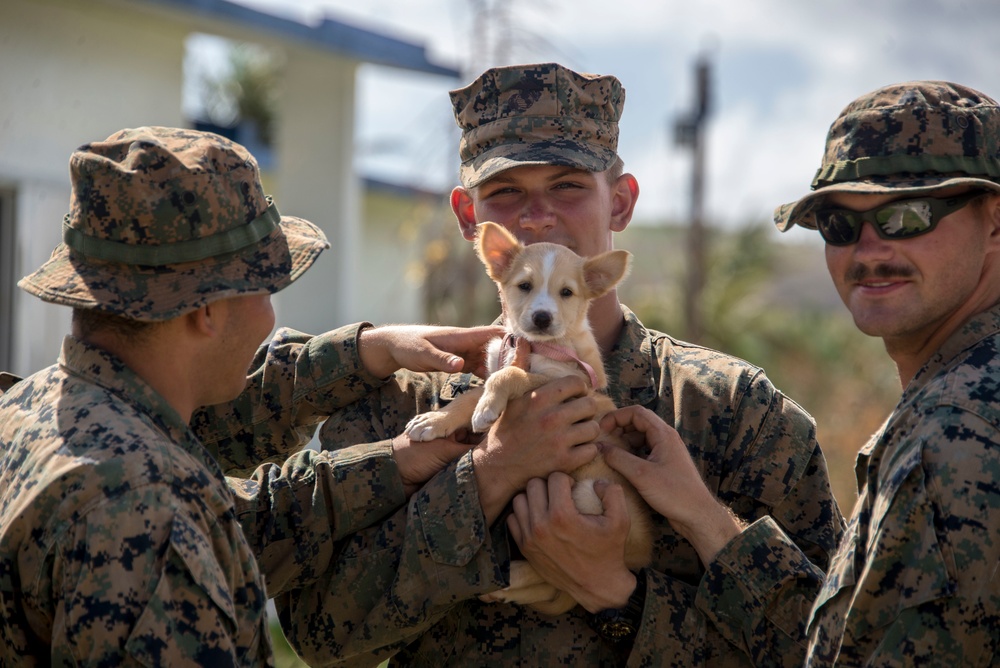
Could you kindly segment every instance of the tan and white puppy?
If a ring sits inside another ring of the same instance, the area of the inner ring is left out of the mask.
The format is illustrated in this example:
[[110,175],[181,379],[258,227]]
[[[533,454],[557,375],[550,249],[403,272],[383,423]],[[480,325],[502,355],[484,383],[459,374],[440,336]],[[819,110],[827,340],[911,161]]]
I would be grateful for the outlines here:
[[[604,393],[606,378],[600,351],[587,319],[589,303],[615,287],[629,273],[631,254],[623,250],[613,250],[588,258],[581,257],[562,245],[541,242],[525,246],[500,225],[486,221],[478,226],[476,251],[499,290],[509,336],[490,341],[487,354],[489,374],[483,387],[467,392],[442,409],[418,415],[407,425],[406,434],[417,442],[443,437],[470,425],[475,432],[485,432],[498,419],[510,399],[522,395],[555,378],[577,373],[586,379],[599,406],[598,419],[617,407]],[[608,480],[621,484],[626,491],[631,527],[626,546],[625,564],[632,570],[648,565],[651,559],[652,541],[648,506],[628,483],[599,457],[572,473],[575,480],[573,499],[579,511],[586,514],[603,514],[603,506],[593,487],[596,480]],[[570,596],[544,581],[525,560],[511,562],[511,587],[483,596],[483,600],[526,604],[546,614],[561,614],[577,604]],[[531,343],[531,352],[527,364],[512,364],[515,337]]]

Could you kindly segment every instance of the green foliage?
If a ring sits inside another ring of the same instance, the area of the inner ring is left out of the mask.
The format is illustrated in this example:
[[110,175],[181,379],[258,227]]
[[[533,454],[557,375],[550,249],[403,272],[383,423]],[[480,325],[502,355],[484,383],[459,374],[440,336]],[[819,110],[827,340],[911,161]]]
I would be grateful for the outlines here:
[[[779,243],[770,225],[755,225],[728,234],[715,230],[710,237],[708,267],[702,302],[704,335],[697,343],[735,355],[765,369],[773,384],[809,411],[817,421],[819,439],[829,462],[836,495],[846,513],[857,495],[853,468],[854,456],[892,408],[899,394],[898,379],[880,341],[859,333],[842,304],[791,294],[787,287],[813,283],[832,291],[820,248]],[[623,298],[649,327],[677,335],[685,331],[682,312],[683,258],[676,258],[675,283],[652,290],[647,286],[631,286]],[[654,237],[641,241],[642,254],[657,246]],[[683,248],[683,244],[672,242],[661,246],[661,258],[665,248]]]
[[249,122],[256,126],[259,140],[266,145],[271,145],[275,126],[277,81],[281,65],[271,52],[257,45],[236,42],[230,49],[227,72],[218,77],[204,77],[202,84],[205,107],[212,121],[225,127],[241,122]]

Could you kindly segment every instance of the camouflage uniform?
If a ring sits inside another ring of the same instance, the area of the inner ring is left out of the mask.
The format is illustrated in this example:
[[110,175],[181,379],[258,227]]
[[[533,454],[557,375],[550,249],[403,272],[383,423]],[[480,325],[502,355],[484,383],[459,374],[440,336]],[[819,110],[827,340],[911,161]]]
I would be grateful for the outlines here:
[[[1000,492],[1000,415],[997,408],[997,380],[1000,376],[1000,306],[973,318],[949,339],[907,387],[899,403],[882,428],[859,453],[855,470],[861,495],[810,617],[807,665],[913,665],[930,658],[939,665],[990,666],[1000,660]],[[731,634],[745,633],[758,621],[746,611],[767,609],[803,557],[773,522],[764,518],[727,546],[716,558],[716,566],[736,576],[713,615],[717,624],[731,623]],[[754,556],[767,551],[774,566],[763,571],[753,567]]]
[[[807,610],[844,525],[830,488],[825,461],[817,445],[812,418],[773,387],[761,370],[746,362],[648,330],[625,308],[626,329],[606,362],[610,396],[620,405],[645,405],[679,430],[710,489],[748,521],[771,515],[807,556],[790,576],[803,591],[784,597],[795,608],[767,609],[764,622],[746,634],[729,634],[729,624],[715,625],[698,610],[718,595],[723,574],[707,577],[695,551],[661,516],[657,519],[654,563],[645,572],[648,589],[642,623],[633,647],[617,648],[591,630],[581,607],[553,619],[519,606],[481,603],[476,596],[505,586],[511,550],[503,520],[485,527],[468,454],[444,469],[389,520],[346,539],[338,547],[338,564],[315,586],[276,598],[285,633],[307,661],[319,665],[373,665],[394,653],[393,665],[459,666],[620,665],[749,665],[752,659],[780,664],[804,629]],[[324,447],[394,437],[416,412],[436,407],[469,385],[469,376],[421,375],[399,372],[392,383],[333,416],[320,430]],[[755,558],[761,568],[770,567],[770,554]]]
[[[312,438],[316,425],[338,409],[375,390],[387,381],[371,376],[361,363],[356,342],[359,333],[368,323],[343,327],[314,337],[286,329],[280,330],[268,345],[262,346],[251,368],[250,385],[234,402],[203,408],[193,415],[190,428],[230,477],[226,479],[234,495],[235,513],[266,582],[268,594],[272,597],[288,589],[308,585],[329,566],[335,544],[348,534],[382,519],[405,502],[406,497],[390,443],[381,443],[322,453],[306,449],[288,458]],[[264,460],[281,463],[258,466]]]
[[[1000,376],[1000,305],[971,317],[948,338],[907,385],[896,408],[859,454],[855,465],[860,497],[809,619],[806,665],[895,666],[923,665],[988,666],[1000,661],[1000,469],[1000,409],[997,402],[997,380]],[[775,210],[775,221],[783,231],[796,224],[815,229],[815,213],[829,192],[934,195],[938,189],[960,187],[1000,192],[1000,108],[994,100],[972,89],[944,82],[913,82],[884,87],[852,102],[831,126],[823,163],[809,195]],[[760,619],[744,613],[773,606],[793,583],[786,578],[803,556],[774,523],[764,518],[732,542],[716,557],[716,565],[732,574],[716,610],[717,624],[730,619],[733,634],[754,628]],[[760,553],[772,554],[773,567],[763,571],[751,567]]]
[[[249,480],[230,479],[235,498],[212,454],[162,397],[114,356],[67,336],[59,363],[18,383],[0,399],[0,573],[0,665],[139,662],[151,665],[257,665],[271,662],[270,636],[265,617],[265,571],[268,592],[309,583],[325,567],[335,541],[396,509],[406,498],[388,447],[338,454],[304,451],[280,465],[262,465]],[[235,405],[250,409],[242,423],[257,437],[314,424],[342,403],[368,392],[370,377],[354,363],[356,326],[311,339],[284,329],[260,353],[250,387]],[[220,409],[204,410],[196,421],[229,459],[240,451],[209,416]]]
[[[258,451],[272,458],[303,444],[323,416],[381,383],[362,370],[356,349],[357,326],[315,338],[284,330],[258,354],[247,391],[232,404],[205,409],[191,420],[205,444],[170,404],[115,355],[67,336],[59,363],[13,385],[3,376],[0,418],[0,665],[256,665],[272,663],[269,631],[265,622],[265,572],[272,592],[309,583],[331,558],[334,541],[396,508],[406,499],[388,446],[335,454],[301,453],[282,465],[261,466],[249,480],[225,479],[215,453],[228,469],[255,464]],[[282,216],[263,194],[255,161],[241,146],[211,134],[168,128],[138,128],[80,148],[70,160],[73,195],[62,242],[49,261],[19,284],[46,301],[148,321],[172,319],[221,297],[275,292],[291,283],[328,245],[321,231],[307,221]],[[254,449],[253,439],[267,440],[268,448]]]

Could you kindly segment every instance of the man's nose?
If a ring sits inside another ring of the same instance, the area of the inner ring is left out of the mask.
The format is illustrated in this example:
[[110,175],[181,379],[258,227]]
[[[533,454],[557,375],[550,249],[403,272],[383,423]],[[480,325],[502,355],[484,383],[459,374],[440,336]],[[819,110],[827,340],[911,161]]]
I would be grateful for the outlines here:
[[519,225],[523,228],[536,233],[553,226],[556,220],[555,214],[551,206],[541,197],[530,198],[526,203],[519,216]]

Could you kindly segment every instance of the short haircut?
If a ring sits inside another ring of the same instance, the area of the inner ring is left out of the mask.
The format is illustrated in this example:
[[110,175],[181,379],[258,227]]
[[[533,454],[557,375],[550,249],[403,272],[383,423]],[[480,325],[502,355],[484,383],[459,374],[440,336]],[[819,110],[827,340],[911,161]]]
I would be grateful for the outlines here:
[[142,342],[157,323],[136,320],[108,312],[94,309],[73,308],[72,319],[75,334],[83,339],[100,332],[106,332],[112,334],[125,342],[134,344]]

